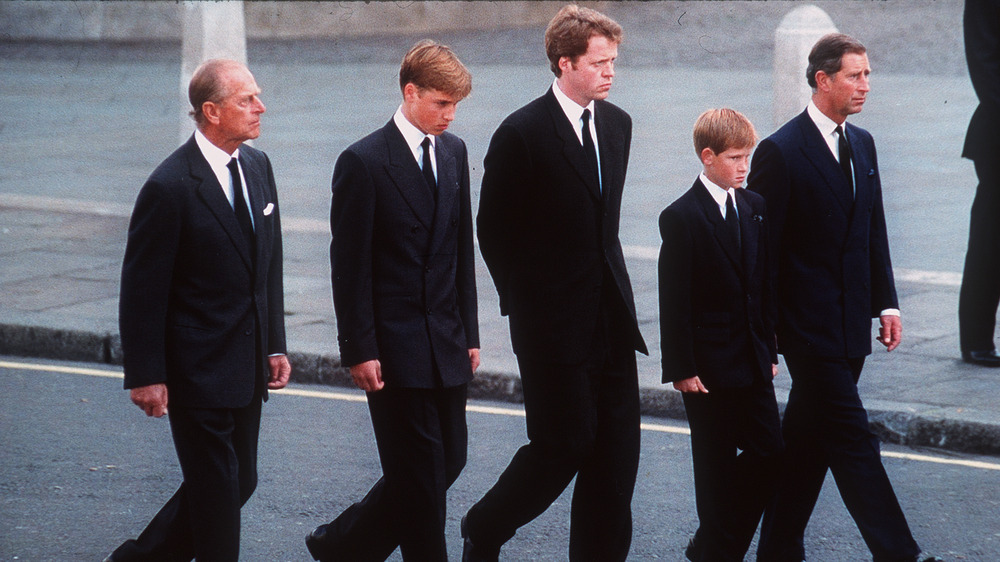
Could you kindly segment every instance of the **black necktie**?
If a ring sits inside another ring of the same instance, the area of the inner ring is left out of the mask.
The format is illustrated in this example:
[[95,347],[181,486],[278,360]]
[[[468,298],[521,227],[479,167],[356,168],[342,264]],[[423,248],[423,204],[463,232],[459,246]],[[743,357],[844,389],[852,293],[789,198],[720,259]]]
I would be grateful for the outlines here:
[[854,185],[851,161],[851,151],[842,126],[838,125],[835,130],[839,138],[838,146],[839,152],[839,160],[841,168],[848,182],[852,199],[854,195]]
[[589,125],[591,114],[589,109],[584,109],[582,116],[583,123],[582,130],[583,145],[587,158],[588,162],[591,166],[593,175],[597,178],[597,184],[600,190],[601,186],[596,149],[590,130]]
[[238,166],[237,159],[233,157],[227,165],[231,175],[233,190],[233,206],[236,217],[245,238],[252,257],[256,255],[255,242],[255,236],[248,208],[243,193],[243,189]]
[[422,172],[431,193],[436,203],[437,197],[437,185],[433,171],[430,154],[431,148],[430,139],[429,137],[425,137],[421,144],[423,150],[422,165]]
[[727,193],[726,212],[726,216],[725,221],[737,248],[741,250],[741,240],[739,220],[737,214],[734,204],[735,193]]

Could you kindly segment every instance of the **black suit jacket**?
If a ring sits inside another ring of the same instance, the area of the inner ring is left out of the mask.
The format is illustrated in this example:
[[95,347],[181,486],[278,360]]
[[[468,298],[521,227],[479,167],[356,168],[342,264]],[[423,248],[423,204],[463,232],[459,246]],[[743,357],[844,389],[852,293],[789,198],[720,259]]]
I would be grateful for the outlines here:
[[594,115],[604,191],[600,190],[586,162],[583,147],[551,90],[508,116],[493,135],[486,157],[478,218],[480,248],[498,291],[502,315],[509,315],[513,350],[520,356],[529,355],[556,362],[578,362],[593,340],[606,270],[628,316],[627,325],[619,327],[637,351],[647,352],[637,323],[632,289],[619,238],[620,209],[630,148],[631,120],[627,113],[607,101],[596,101]]
[[438,174],[437,206],[418,165],[394,121],[347,148],[339,157],[333,173],[331,215],[332,240],[331,245],[332,284],[342,364],[351,366],[373,359],[380,360],[384,384],[398,388],[435,388],[436,368],[445,387],[467,383],[472,377],[468,348],[479,348],[477,304],[468,163],[465,142],[448,132],[437,137],[435,152]]
[[966,56],[971,80],[979,101],[979,105],[974,113],[969,125],[962,156],[975,160],[980,159],[995,159],[1000,149],[1000,141],[996,133],[1000,126],[1000,6],[993,0],[966,0],[964,14],[964,35]]
[[804,111],[760,143],[754,154],[748,179],[748,188],[763,195],[767,202],[778,308],[777,334],[780,352],[835,358],[858,358],[871,354],[871,320],[887,308],[898,308],[887,235],[880,179],[874,141],[868,132],[849,123],[845,126],[852,150],[856,190],[852,201],[850,189],[839,165],[809,115]]
[[249,192],[256,236],[256,268],[233,211],[217,179],[192,137],[155,169],[139,193],[131,219],[122,273],[119,314],[126,389],[166,382],[171,406],[234,408],[248,405],[256,387],[269,376],[264,354],[285,353],[281,232],[275,181],[269,160],[264,153],[242,144],[239,156]]
[[662,243],[658,265],[660,318],[663,382],[675,382],[697,375],[708,389],[750,386],[755,379],[771,380],[771,365],[777,362],[773,323],[774,316],[767,256],[767,234],[764,199],[757,194],[740,189],[735,190],[742,242],[740,250],[735,243],[717,204],[699,178],[694,186],[661,213],[659,221]]

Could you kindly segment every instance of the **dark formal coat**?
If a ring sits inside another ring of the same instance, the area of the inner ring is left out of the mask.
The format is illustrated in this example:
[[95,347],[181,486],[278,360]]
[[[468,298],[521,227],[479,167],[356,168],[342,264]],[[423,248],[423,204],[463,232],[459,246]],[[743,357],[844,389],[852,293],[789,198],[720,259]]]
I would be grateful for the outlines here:
[[379,359],[384,383],[391,388],[435,388],[438,374],[445,387],[463,385],[473,378],[467,349],[479,347],[477,302],[470,194],[466,146],[461,139],[447,132],[437,137],[435,152],[438,174],[437,205],[409,148],[393,121],[347,148],[335,164],[332,188],[331,222],[332,232],[331,255],[333,293],[342,363],[351,366],[373,359]]
[[627,325],[621,326],[622,334],[637,351],[647,352],[637,324],[633,294],[619,237],[620,211],[631,140],[631,119],[623,110],[604,100],[595,101],[594,112],[603,188],[598,187],[596,174],[590,174],[583,147],[551,90],[507,117],[494,134],[487,152],[478,219],[479,246],[498,291],[501,313],[509,316],[513,351],[520,356],[541,357],[554,362],[575,362],[584,356],[594,337],[606,270],[628,316]]
[[158,166],[141,189],[131,218],[121,280],[120,321],[126,389],[166,382],[170,405],[203,408],[240,408],[250,403],[257,385],[263,386],[269,374],[265,355],[285,352],[281,231],[275,182],[269,158],[262,152],[241,144],[240,158],[249,193],[256,238],[256,256],[252,256],[234,212],[210,166],[192,137]]
[[663,382],[675,382],[698,375],[708,390],[751,386],[754,380],[771,380],[771,364],[777,363],[773,326],[774,316],[767,255],[767,230],[764,200],[758,194],[741,189],[735,190],[742,242],[741,250],[735,243],[717,204],[699,178],[694,186],[661,213],[659,221],[662,243],[658,265],[660,318]]
[[846,129],[852,152],[855,184],[854,197],[838,163],[808,113],[804,111],[760,143],[753,155],[747,188],[764,196],[767,201],[778,310],[777,329],[779,352],[834,358],[861,358],[872,352],[871,320],[886,308],[899,308],[890,258],[877,156],[873,139],[867,131],[848,123]]
[[979,102],[969,125],[962,156],[975,160],[980,159],[995,159],[1000,148],[1000,140],[996,133],[1000,126],[1000,82],[997,78],[1000,74],[1000,13],[1000,5],[991,0],[967,0],[964,13],[964,35],[966,55],[970,77]]

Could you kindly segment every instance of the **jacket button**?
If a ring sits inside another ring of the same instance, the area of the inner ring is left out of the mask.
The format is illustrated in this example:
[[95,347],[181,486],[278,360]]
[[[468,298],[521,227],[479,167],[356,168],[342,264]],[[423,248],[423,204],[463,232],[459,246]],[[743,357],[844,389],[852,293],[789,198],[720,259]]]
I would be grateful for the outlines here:
[[253,331],[249,329],[248,329],[243,333],[247,336],[248,336],[252,335]]

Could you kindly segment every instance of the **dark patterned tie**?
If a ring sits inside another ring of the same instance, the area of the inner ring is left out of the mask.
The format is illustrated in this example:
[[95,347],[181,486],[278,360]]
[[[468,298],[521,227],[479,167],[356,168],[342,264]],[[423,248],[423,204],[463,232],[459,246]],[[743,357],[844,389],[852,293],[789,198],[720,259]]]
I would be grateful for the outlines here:
[[838,125],[835,130],[839,138],[838,146],[839,152],[839,160],[841,168],[848,182],[852,199],[854,196],[854,185],[851,161],[852,160],[850,147],[842,126]]
[[731,192],[727,195],[726,212],[726,216],[725,221],[732,237],[738,250],[741,250],[741,238],[739,221],[734,204],[734,200],[735,194]]
[[425,137],[421,144],[423,150],[422,165],[422,172],[431,194],[436,202],[437,200],[437,183],[434,174],[430,156],[431,148],[430,139],[429,137]]
[[247,243],[251,257],[255,257],[256,253],[255,236],[247,204],[243,194],[243,189],[239,171],[237,159],[233,157],[227,165],[231,175],[233,190],[233,206],[236,217]]
[[599,175],[599,170],[595,144],[591,135],[589,123],[590,123],[591,113],[589,109],[584,109],[582,116],[583,123],[582,130],[583,145],[589,165],[591,166],[593,175],[597,178],[597,185],[601,190],[601,183]]

